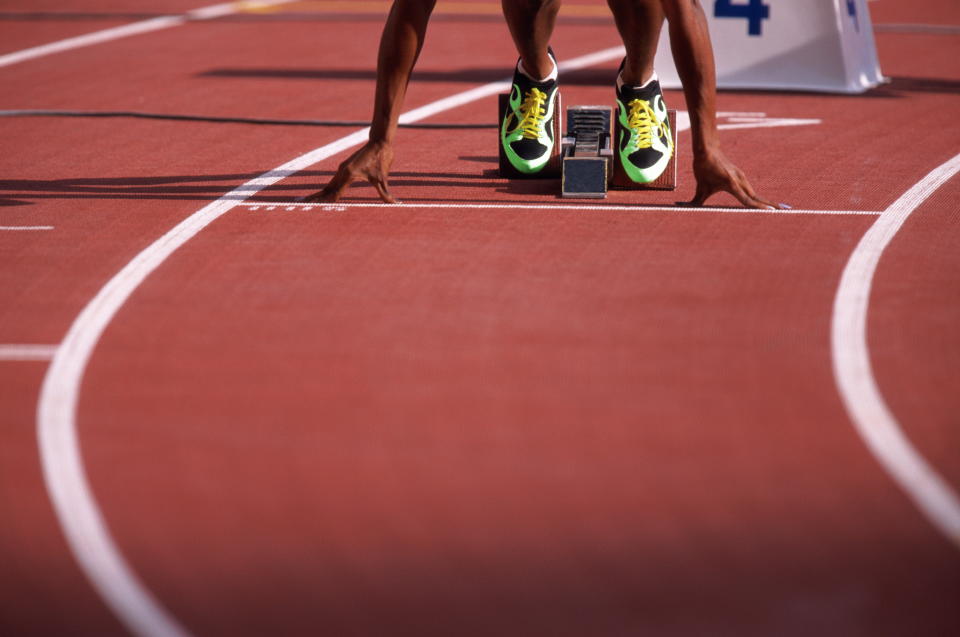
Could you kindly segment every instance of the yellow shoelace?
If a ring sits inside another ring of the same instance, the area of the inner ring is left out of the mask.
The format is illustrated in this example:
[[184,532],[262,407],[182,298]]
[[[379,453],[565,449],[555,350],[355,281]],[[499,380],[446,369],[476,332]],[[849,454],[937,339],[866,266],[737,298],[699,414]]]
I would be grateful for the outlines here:
[[657,135],[669,137],[666,121],[660,122],[648,101],[635,99],[628,103],[628,123],[630,128],[637,132],[637,148],[648,148],[652,146],[652,137],[655,131]]
[[527,139],[538,139],[540,131],[540,126],[546,114],[546,112],[543,106],[547,98],[547,94],[536,88],[533,88],[526,94],[524,102],[520,105],[520,112],[522,116],[520,126],[523,130],[523,137]]

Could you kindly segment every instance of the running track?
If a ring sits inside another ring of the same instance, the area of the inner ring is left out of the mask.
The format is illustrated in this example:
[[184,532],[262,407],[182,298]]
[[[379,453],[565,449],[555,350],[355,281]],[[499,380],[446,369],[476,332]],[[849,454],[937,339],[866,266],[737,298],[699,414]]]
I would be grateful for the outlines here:
[[[391,184],[404,207],[378,207],[372,187],[357,186],[341,207],[289,205],[328,179],[358,126],[305,126],[123,117],[13,116],[10,111],[130,112],[242,119],[356,121],[368,118],[374,52],[383,14],[370,3],[299,3],[257,10],[232,5],[178,19],[197,6],[184,2],[71,1],[0,2],[0,57],[117,26],[139,25],[137,34],[0,65],[3,149],[0,159],[0,634],[23,635],[943,635],[960,633],[960,561],[955,494],[960,488],[960,269],[958,216],[960,10],[949,0],[930,0],[919,7],[883,0],[871,4],[883,69],[893,82],[864,96],[723,93],[724,146],[763,194],[794,206],[792,214],[674,208],[694,193],[686,133],[681,133],[680,190],[652,195],[613,192],[600,210],[569,206],[544,182],[509,183],[496,178],[493,133],[487,129],[403,130]],[[514,60],[504,26],[488,14],[458,14],[442,0],[406,104],[412,110],[503,78]],[[601,3],[580,1],[562,20],[553,46],[568,62],[617,45],[616,33],[596,13]],[[565,74],[565,103],[607,103],[617,59],[611,54]],[[493,94],[424,116],[427,123],[489,124],[495,107]],[[777,118],[792,126],[755,127]]]

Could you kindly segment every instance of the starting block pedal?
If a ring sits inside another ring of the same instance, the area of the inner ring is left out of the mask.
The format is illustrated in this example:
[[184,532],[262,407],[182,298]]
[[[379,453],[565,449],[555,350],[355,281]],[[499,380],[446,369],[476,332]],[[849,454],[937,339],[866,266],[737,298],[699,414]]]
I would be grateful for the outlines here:
[[566,111],[567,131],[561,143],[563,153],[562,166],[561,193],[563,197],[578,198],[605,198],[612,166],[613,152],[611,145],[611,108],[606,106],[574,106]]
[[[561,144],[554,144],[554,151],[547,165],[538,173],[530,174],[520,172],[512,165],[506,155],[500,142],[500,135],[498,130],[497,142],[499,161],[499,173],[502,178],[515,179],[549,179],[559,177],[561,170]],[[561,95],[558,91],[556,97],[552,131],[553,139],[556,140],[560,138],[561,126]],[[499,94],[498,99],[498,111],[496,119],[499,128],[500,123],[509,103],[509,94]]]
[[[614,161],[614,167],[612,176],[611,185],[618,189],[641,190],[675,190],[677,181],[677,145],[676,110],[668,110],[667,113],[670,130],[673,140],[673,153],[665,170],[655,181],[647,183],[636,183],[623,170],[619,161]],[[617,117],[615,129],[616,137],[620,138],[622,128]]]

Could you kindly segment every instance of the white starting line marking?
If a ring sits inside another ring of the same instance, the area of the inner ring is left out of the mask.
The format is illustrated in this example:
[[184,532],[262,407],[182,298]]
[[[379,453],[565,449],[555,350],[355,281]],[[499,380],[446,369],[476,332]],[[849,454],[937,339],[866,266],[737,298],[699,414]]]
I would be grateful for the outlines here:
[[310,211],[315,208],[322,212],[333,212],[344,211],[350,208],[391,208],[472,209],[555,210],[582,211],[619,211],[640,213],[647,212],[665,212],[688,213],[706,212],[711,213],[809,214],[822,215],[851,215],[880,216],[880,211],[859,210],[761,209],[714,207],[623,205],[574,204],[472,203],[467,202],[401,203],[390,204],[375,202],[324,203],[262,204],[247,202],[236,205],[254,212],[264,211],[269,212],[282,208],[286,211]]
[[52,359],[58,349],[58,345],[30,344],[0,344],[0,361],[48,361]]
[[54,226],[0,226],[0,231],[45,231],[54,230]]

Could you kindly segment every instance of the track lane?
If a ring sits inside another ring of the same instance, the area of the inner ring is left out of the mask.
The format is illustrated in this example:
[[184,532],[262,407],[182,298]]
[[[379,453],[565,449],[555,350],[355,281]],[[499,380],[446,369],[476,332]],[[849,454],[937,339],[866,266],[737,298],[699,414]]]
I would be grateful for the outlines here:
[[[795,240],[799,234],[819,243],[834,230],[833,219],[798,218],[775,233],[742,216],[675,220],[665,213],[637,218],[611,214],[475,212],[456,216],[414,208],[313,215],[228,216],[170,260],[170,278],[144,286],[105,338],[87,378],[99,391],[84,394],[92,478],[121,538],[136,538],[130,556],[192,625],[212,634],[256,633],[269,625],[368,630],[387,624],[429,634],[499,632],[518,616],[531,617],[530,632],[581,632],[600,616],[627,626],[689,631],[691,627],[645,606],[618,606],[599,591],[646,595],[645,581],[661,581],[697,615],[745,634],[767,634],[776,627],[776,607],[826,578],[833,583],[811,604],[832,609],[865,631],[897,618],[880,610],[891,596],[922,600],[933,582],[949,583],[934,534],[914,513],[866,456],[844,419],[829,378],[822,320],[833,291],[812,282],[838,276],[845,249],[814,271]],[[140,465],[122,486],[96,476],[146,435],[165,470]],[[219,285],[204,257],[214,248],[226,258],[215,269],[237,283],[232,300],[191,316],[177,308],[200,307]],[[721,241],[678,264],[676,256],[695,234],[739,237],[764,249],[732,251]],[[112,390],[126,377],[132,360],[151,361],[122,402]],[[148,322],[169,354],[160,360],[138,343]],[[261,241],[233,257],[229,239],[255,231]],[[900,558],[892,564],[873,564],[867,547],[881,545]],[[763,436],[764,459],[757,459],[757,423],[776,423],[774,440]],[[159,502],[176,525],[143,525]],[[796,267],[815,274],[801,292],[782,283],[796,279]],[[232,538],[222,552],[203,551],[209,535]],[[207,272],[179,291],[177,269]],[[710,574],[733,573],[743,605],[727,597],[731,581]],[[488,603],[507,590],[514,616]],[[783,260],[760,277],[754,263],[770,264],[772,252]],[[918,603],[930,612],[946,601],[933,595]],[[697,386],[696,398],[677,394],[682,381]],[[716,342],[720,339],[741,347],[735,360]],[[244,615],[203,612],[240,605]],[[706,277],[719,287],[706,295],[697,282]],[[441,590],[446,603],[426,614]],[[699,549],[681,560],[686,540]],[[798,620],[797,635],[815,627]],[[281,619],[265,609],[284,607]]]
[[[889,600],[899,598],[923,605],[921,632],[943,627],[949,591],[957,585],[935,537],[867,456],[846,423],[829,378],[825,318],[842,263],[870,220],[801,220],[776,229],[752,219],[681,220],[663,213],[628,231],[624,220],[602,214],[585,219],[552,213],[476,213],[450,217],[413,207],[309,216],[282,213],[250,221],[231,214],[186,246],[168,264],[168,281],[149,281],[108,334],[89,372],[101,389],[119,383],[125,363],[108,352],[132,351],[141,325],[167,310],[186,323],[162,338],[172,356],[155,364],[127,406],[86,393],[81,411],[105,429],[91,448],[101,467],[120,460],[125,424],[135,417],[173,461],[180,476],[206,477],[211,447],[223,441],[210,430],[248,420],[251,428],[218,457],[219,469],[242,486],[199,526],[208,493],[225,493],[216,485],[188,500],[145,466],[134,478],[181,518],[198,520],[172,550],[176,529],[144,530],[133,492],[101,480],[96,490],[116,515],[120,537],[139,537],[131,557],[190,623],[212,633],[256,632],[281,620],[290,630],[315,620],[335,630],[374,630],[387,624],[440,635],[472,618],[477,635],[504,629],[498,622],[527,618],[534,632],[583,632],[576,615],[693,634],[704,627],[644,608],[646,620],[595,592],[607,588],[648,592],[639,581],[610,565],[616,558],[668,585],[669,597],[691,599],[714,623],[747,634],[770,634],[795,598],[842,617],[847,634],[908,630]],[[211,251],[228,256],[233,238],[249,235],[257,227],[256,253],[224,258],[241,286],[233,303],[188,317],[162,300],[197,309],[212,292],[201,279],[179,291],[174,268],[196,269]],[[596,262],[618,268],[616,283],[641,282],[662,305],[613,306],[583,269]],[[606,405],[601,414],[615,419],[613,440],[583,443],[596,416],[571,405]],[[672,468],[669,463],[695,438],[716,455],[703,467]],[[624,346],[607,360],[602,383],[590,382],[580,356]],[[718,573],[737,573],[738,594],[761,600],[761,613],[730,600]],[[506,589],[512,602],[508,615],[483,614],[476,603]],[[206,533],[231,537],[236,544],[219,555],[204,555],[197,538]],[[679,558],[670,537],[692,535],[703,550],[692,563]],[[548,353],[586,325],[596,327],[600,341]],[[698,403],[674,395],[695,359]],[[754,451],[730,440],[783,445],[758,467]],[[432,151],[429,165],[453,166],[463,149]],[[633,554],[612,529],[627,529],[649,549]],[[740,345],[740,357],[709,347],[721,333]],[[881,546],[902,558],[875,565],[866,546]],[[209,560],[207,581],[182,581],[199,560]],[[634,422],[672,422],[677,431],[633,430]],[[735,286],[715,297],[695,287],[702,280]],[[199,610],[234,606],[237,602],[249,612],[239,618]],[[425,623],[426,602],[442,592],[446,604]],[[573,439],[606,469],[572,456]],[[753,558],[737,549],[745,533],[760,548]],[[647,330],[617,318],[643,309]],[[256,611],[257,602],[287,609],[283,619]],[[699,247],[691,264],[675,260],[691,240]],[[643,467],[613,449],[644,450]],[[355,611],[361,600],[377,600],[374,617]],[[776,423],[776,441],[766,439],[755,423]],[[568,321],[547,331],[537,312]],[[547,613],[542,593],[571,611]],[[839,244],[812,257],[804,247],[823,246],[828,237]],[[208,352],[185,366],[175,352]],[[833,585],[810,592],[827,567]],[[281,447],[282,465],[256,449]],[[286,537],[283,546],[263,546],[257,537]],[[305,537],[291,537],[287,525],[296,516]],[[797,635],[825,627],[797,620]],[[709,300],[722,297],[730,307],[719,315]],[[750,400],[739,393],[743,387],[766,387]],[[485,321],[499,314],[513,317],[519,325]],[[780,264],[782,272],[759,272],[755,264]],[[203,378],[222,378],[212,398]],[[610,314],[590,315],[591,306],[619,308]],[[784,376],[771,394],[770,368]],[[502,559],[505,554],[521,564],[529,579]],[[619,250],[602,256],[592,251],[616,243]],[[285,290],[271,290],[271,280],[291,281]],[[762,486],[772,481],[784,490],[770,495]],[[640,497],[641,507],[623,510],[629,498]],[[701,426],[707,413],[716,439]],[[643,512],[659,512],[652,529]],[[371,400],[369,387],[390,388]],[[567,274],[552,286],[547,272]],[[708,582],[694,593],[684,582]],[[708,481],[715,503],[702,499]],[[177,432],[159,423],[186,423]],[[548,404],[558,394],[572,404]],[[283,326],[272,318],[285,307]],[[630,485],[650,487],[630,496]],[[721,237],[737,237],[736,250]],[[497,280],[514,283],[498,292]],[[443,423],[463,423],[450,433]],[[316,414],[328,425],[317,431]]]
[[[759,575],[762,580],[763,575],[762,573],[762,569],[759,571],[754,571],[755,576],[756,575]],[[448,580],[446,580],[443,578],[447,576],[439,578],[439,581],[443,582]],[[350,568],[346,568],[346,573],[349,574],[351,570]],[[323,526],[318,524],[316,527],[319,530]],[[533,570],[537,572],[543,572],[536,569]],[[541,561],[541,566],[542,566],[545,568],[547,567],[545,565],[544,567],[542,562]],[[353,618],[358,620],[356,621],[363,621],[356,618]],[[402,610],[398,610],[398,612],[403,612]],[[267,467],[268,472],[269,471],[269,467]],[[291,554],[291,559],[293,559],[293,557]],[[383,591],[381,591],[381,596],[383,593]],[[311,261],[307,261],[308,264]],[[670,589],[673,590],[678,590],[676,589]],[[366,620],[369,621],[374,621],[372,620]],[[186,571],[183,573],[186,574]],[[422,185],[421,183],[421,187],[422,189]],[[376,590],[380,590],[379,588]],[[413,186],[413,184],[410,185]],[[263,353],[260,354],[263,355]],[[185,565],[184,568],[186,568]],[[278,601],[280,601],[279,598]],[[484,112],[486,112],[485,110]],[[265,495],[264,497],[266,497]],[[611,555],[613,555],[612,553]],[[187,570],[189,570],[188,568]],[[948,579],[947,581],[949,581]],[[735,612],[734,614],[736,614]],[[546,621],[545,619],[544,621]],[[315,177],[314,178],[315,180]]]

